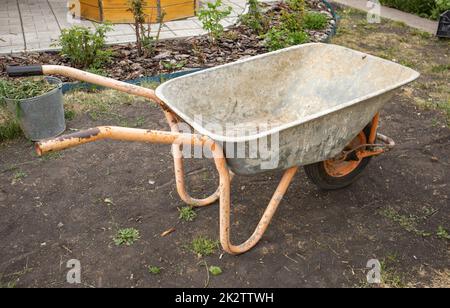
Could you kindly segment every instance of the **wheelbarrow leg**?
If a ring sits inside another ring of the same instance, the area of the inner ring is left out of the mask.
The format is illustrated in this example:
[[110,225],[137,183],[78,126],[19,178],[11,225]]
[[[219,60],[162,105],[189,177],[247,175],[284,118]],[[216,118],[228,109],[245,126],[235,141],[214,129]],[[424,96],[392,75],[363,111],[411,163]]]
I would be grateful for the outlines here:
[[[172,152],[174,159],[174,165],[176,184],[177,190],[180,197],[185,203],[191,206],[196,207],[201,207],[210,205],[219,199],[220,193],[220,185],[214,193],[206,198],[202,199],[196,199],[191,197],[186,190],[185,182],[184,169],[181,146],[180,144],[172,144]],[[178,125],[177,127],[178,122],[175,116],[169,110],[164,110],[165,115],[170,127],[172,132],[177,133],[179,132]]]
[[257,244],[265,232],[282,199],[298,168],[299,167],[293,167],[285,171],[285,172],[276,190],[256,228],[251,236],[243,243],[239,245],[233,245],[230,241],[230,192],[231,177],[226,162],[224,158],[215,158],[215,163],[220,175],[220,239],[223,249],[227,252],[234,255],[245,253]]

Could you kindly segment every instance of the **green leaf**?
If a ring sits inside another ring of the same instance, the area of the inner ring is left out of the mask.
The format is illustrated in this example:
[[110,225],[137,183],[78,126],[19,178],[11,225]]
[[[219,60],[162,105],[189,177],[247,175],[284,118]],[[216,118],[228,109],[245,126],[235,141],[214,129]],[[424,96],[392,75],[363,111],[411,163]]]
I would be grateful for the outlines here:
[[212,275],[216,276],[222,274],[222,271],[220,267],[216,266],[211,266],[209,267],[209,271]]

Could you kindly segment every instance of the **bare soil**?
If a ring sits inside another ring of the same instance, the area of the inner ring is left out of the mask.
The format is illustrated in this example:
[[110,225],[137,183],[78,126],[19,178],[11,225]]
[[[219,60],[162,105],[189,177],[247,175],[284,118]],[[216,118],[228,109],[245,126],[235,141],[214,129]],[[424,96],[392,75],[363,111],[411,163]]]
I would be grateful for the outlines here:
[[[417,286],[450,286],[449,240],[438,229],[450,230],[450,131],[446,124],[446,114],[439,110],[415,105],[408,87],[394,97],[381,112],[381,132],[394,138],[398,145],[394,150],[372,160],[361,179],[346,189],[328,192],[320,191],[300,172],[295,178],[262,241],[252,251],[240,256],[230,256],[218,250],[211,256],[200,258],[189,249],[190,242],[201,234],[218,240],[218,204],[196,210],[197,218],[191,222],[180,222],[177,208],[185,206],[176,194],[170,146],[117,142],[98,142],[42,158],[35,157],[32,143],[20,138],[0,145],[0,283],[6,287],[73,287],[66,283],[66,262],[70,259],[81,260],[83,287],[203,287],[207,278],[204,264],[220,266],[224,273],[218,276],[210,276],[209,287],[366,287],[366,264],[369,259],[379,259],[383,265],[381,286],[390,287]],[[233,183],[232,202],[232,238],[235,243],[243,241],[251,234],[280,178],[280,171],[256,177],[237,177]],[[137,126],[154,129],[169,130],[157,106],[138,101],[120,105],[113,111]],[[212,161],[195,159],[186,162],[189,189],[196,197],[215,191],[218,179]],[[386,24],[379,28],[340,34],[336,39],[338,43],[365,50],[368,42],[354,39],[358,34],[385,35],[398,31],[401,37],[410,33],[391,24]],[[67,124],[70,130],[105,124],[122,124],[111,114],[95,117],[83,111]],[[440,63],[448,45],[432,40],[428,43],[410,47],[427,54],[427,63]],[[115,246],[112,239],[118,228],[134,227],[140,231],[141,238],[129,247]],[[427,92],[418,86],[442,78],[425,72],[423,79],[411,86],[418,97],[428,101]],[[162,267],[161,274],[155,275],[147,272],[148,265]],[[347,30],[353,28],[353,20],[359,15],[341,14],[351,21]],[[159,234],[173,227],[176,231],[162,238]],[[371,46],[372,54],[382,50]]]

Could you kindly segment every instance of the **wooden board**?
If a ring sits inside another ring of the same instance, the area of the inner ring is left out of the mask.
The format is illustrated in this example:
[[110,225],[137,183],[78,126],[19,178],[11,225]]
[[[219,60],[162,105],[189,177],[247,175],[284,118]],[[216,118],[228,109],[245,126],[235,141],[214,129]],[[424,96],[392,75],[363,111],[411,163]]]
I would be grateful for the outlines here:
[[[80,7],[79,11],[82,14],[79,17],[99,22],[108,21],[114,23],[131,23],[134,21],[131,13],[129,10],[129,0],[80,0]],[[162,9],[165,13],[164,21],[180,19],[195,16],[196,0],[161,0],[161,5]],[[156,22],[157,16],[157,0],[146,0],[145,12],[149,17],[150,22]]]

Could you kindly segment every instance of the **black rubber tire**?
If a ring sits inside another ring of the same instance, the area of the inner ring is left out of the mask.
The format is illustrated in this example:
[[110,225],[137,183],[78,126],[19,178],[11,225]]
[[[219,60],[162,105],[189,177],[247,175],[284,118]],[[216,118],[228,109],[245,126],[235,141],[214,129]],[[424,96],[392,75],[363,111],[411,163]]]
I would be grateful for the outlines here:
[[[344,176],[340,177],[335,177],[331,176],[325,171],[324,162],[320,162],[304,166],[304,169],[307,176],[315,185],[321,189],[326,190],[336,190],[344,188],[350,185],[356,181],[360,177],[362,173],[369,163],[373,157],[368,157],[363,159],[354,171]],[[364,128],[364,133],[367,139],[369,138],[371,127],[371,123]]]

